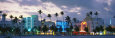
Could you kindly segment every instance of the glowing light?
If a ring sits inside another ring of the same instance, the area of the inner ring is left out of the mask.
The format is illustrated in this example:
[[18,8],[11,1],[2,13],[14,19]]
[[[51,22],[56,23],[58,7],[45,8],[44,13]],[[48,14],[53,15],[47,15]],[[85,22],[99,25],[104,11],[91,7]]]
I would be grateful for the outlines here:
[[31,28],[29,28],[28,30],[30,33],[31,29]]
[[94,32],[90,32],[90,35],[95,35],[95,33]]
[[96,34],[99,35],[98,31]]
[[100,35],[103,35],[102,31],[101,33],[100,31]]
[[106,26],[104,24],[104,29],[103,34],[106,35],[106,28],[105,30]]
[[[57,28],[62,28],[62,32],[66,32],[66,29],[64,28],[67,28],[67,22],[63,22],[60,21],[56,22],[57,27],[56,25]],[[58,29],[58,31],[59,31],[59,30]]]
[[104,30],[103,34],[106,35],[106,30]]
[[40,32],[35,33],[38,35],[39,33]]
[[45,34],[49,35],[53,35],[51,34],[55,35],[54,31],[52,34],[52,32],[48,32],[46,33],[42,32],[39,34],[43,35]]
[[55,32],[53,32],[53,35],[55,35]]
[[44,35],[46,33],[41,33],[39,34]]
[[111,23],[111,17],[110,19],[110,25]]
[[84,21],[80,24],[82,25],[86,25],[87,27],[87,22]]
[[83,21],[82,23],[81,21],[81,25],[80,32],[85,32],[84,29],[86,26],[87,28],[87,22]]

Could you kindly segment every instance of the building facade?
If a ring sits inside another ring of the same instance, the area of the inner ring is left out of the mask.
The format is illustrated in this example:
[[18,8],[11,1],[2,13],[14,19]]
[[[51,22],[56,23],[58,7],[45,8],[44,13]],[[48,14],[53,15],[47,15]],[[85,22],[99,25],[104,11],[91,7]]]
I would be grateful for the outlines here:
[[104,20],[101,18],[92,18],[89,16],[88,16],[83,20],[87,22],[87,27],[88,25],[89,32],[93,32],[93,28],[94,29],[97,27],[102,26],[100,25],[104,26]]
[[31,31],[31,30],[33,27],[38,25],[39,24],[41,23],[38,23],[38,15],[33,15],[30,17],[26,17],[24,18],[25,24],[24,24],[26,29],[29,31]]
[[67,22],[60,21],[56,21],[56,26],[58,29],[59,32],[61,30],[59,30],[61,27],[62,31],[60,32],[66,32],[66,28],[69,28],[69,26],[67,26]]

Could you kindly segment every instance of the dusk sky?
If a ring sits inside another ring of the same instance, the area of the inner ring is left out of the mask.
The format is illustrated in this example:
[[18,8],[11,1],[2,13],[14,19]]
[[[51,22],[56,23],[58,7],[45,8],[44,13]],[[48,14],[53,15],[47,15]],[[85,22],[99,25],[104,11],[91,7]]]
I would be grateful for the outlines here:
[[[70,16],[71,18],[75,17],[79,20],[83,20],[86,16],[86,12],[87,13],[91,11],[93,11],[94,14],[97,10],[99,13],[99,18],[103,18],[104,19],[106,24],[109,24],[109,19],[112,18],[112,23],[113,24],[115,25],[115,22],[114,23],[113,21],[115,21],[115,17],[114,19],[113,16],[115,16],[115,0],[0,0],[0,10],[4,12],[2,13],[7,13],[8,14],[7,18],[9,18],[9,15],[17,16],[24,15],[22,16],[27,17],[33,15],[38,15],[39,16],[38,12],[36,11],[41,10],[42,10],[44,14],[42,14],[43,18],[45,18],[49,20],[49,17],[48,19],[47,14],[52,14],[52,20],[54,21],[56,19],[54,15],[56,12],[60,14],[61,11],[64,11],[65,15],[63,16]],[[62,16],[60,15],[59,14],[59,19],[62,20]]]

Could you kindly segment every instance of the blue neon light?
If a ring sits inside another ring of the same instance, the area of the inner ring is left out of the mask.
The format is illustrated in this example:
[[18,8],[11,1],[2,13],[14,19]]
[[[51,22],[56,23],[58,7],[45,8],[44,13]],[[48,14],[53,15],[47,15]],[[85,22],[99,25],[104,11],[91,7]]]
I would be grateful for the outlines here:
[[111,17],[110,20],[110,25],[112,21],[111,22]]
[[25,28],[29,30],[27,31],[31,31],[31,30],[34,26],[34,19],[31,17],[26,17],[25,19],[24,17],[25,23]]
[[67,28],[67,22],[56,22],[56,27],[58,28],[62,28],[62,32],[66,32],[66,29],[64,28]]
[[28,28],[29,33],[31,30],[31,28]]

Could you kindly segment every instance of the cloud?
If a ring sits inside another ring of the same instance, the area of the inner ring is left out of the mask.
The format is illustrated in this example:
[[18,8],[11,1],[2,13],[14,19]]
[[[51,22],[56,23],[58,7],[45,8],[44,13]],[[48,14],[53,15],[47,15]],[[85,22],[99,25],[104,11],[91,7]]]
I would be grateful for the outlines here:
[[[42,10],[44,14],[43,15],[44,18],[46,18],[47,17],[47,14],[55,14],[57,12],[57,13],[60,13],[60,11],[63,11],[58,7],[56,5],[50,2],[41,2],[41,3],[39,3],[40,5],[38,5],[36,4],[36,5],[31,5],[31,4],[30,5],[25,5],[25,3],[23,3],[23,5],[21,5],[20,3],[15,1],[15,2],[11,0],[6,0],[10,2],[0,2],[0,7],[1,9],[0,10],[2,10],[2,11],[8,11],[3,13],[7,13],[8,15],[7,16],[8,19],[10,15],[16,16],[19,17],[20,15],[23,15],[24,17],[30,17],[31,15],[38,15],[38,12],[37,12],[38,10]],[[22,2],[22,0],[19,0],[20,2]],[[40,2],[40,0],[35,0]],[[31,0],[28,0],[28,1],[31,1]],[[27,3],[28,4],[29,2]],[[27,0],[26,0],[27,1]],[[11,2],[12,2],[12,3]]]
[[110,11],[110,9],[106,7],[104,8],[106,11]]
[[58,14],[61,10],[62,12],[61,8],[58,7],[54,4],[50,2],[45,2],[47,3],[43,3],[43,7],[45,7],[43,9],[44,13],[51,14],[55,14],[57,12]]
[[107,6],[110,6],[112,1],[113,0],[108,0],[107,4],[109,5]]
[[6,2],[8,0],[0,0],[0,2]]
[[60,6],[65,9],[65,8],[69,8],[68,7],[64,5]]
[[32,6],[35,5],[33,6],[41,5],[41,2],[37,0],[24,0],[20,1],[16,1],[21,5],[25,5]]
[[51,2],[55,4],[60,7],[61,6],[66,5],[64,6],[70,7],[68,8],[79,6],[77,7],[81,6],[79,7],[85,7],[89,8],[90,7],[91,9],[92,5],[92,0],[87,0],[89,1],[85,0],[80,1],[82,0],[40,0],[43,2]]
[[100,3],[105,3],[109,6],[111,6],[111,4],[112,0],[95,0]]
[[[55,19],[54,15],[55,13],[59,13],[59,15],[61,10],[62,11],[64,11],[65,15],[64,16],[70,15],[69,16],[78,18],[82,19],[85,18],[85,14],[90,11],[94,11],[92,12],[95,13],[95,11],[100,11],[100,15],[99,16],[104,19],[113,16],[111,15],[115,15],[114,10],[115,10],[114,6],[115,8],[115,1],[114,3],[115,0],[81,0],[83,1],[79,0],[0,0],[0,10],[5,11],[4,13],[8,13],[8,15],[14,14],[14,16],[24,15],[26,17],[30,16],[34,14],[39,15],[37,11],[40,10],[42,10],[44,14],[42,14],[44,18],[45,18],[50,19],[48,18],[47,18],[47,14],[52,14],[53,15],[52,19],[53,18],[52,20],[55,20],[54,17]],[[106,13],[109,12],[108,15],[108,17],[103,17],[106,16]],[[60,21],[62,18],[62,16],[60,15],[59,16]],[[100,16],[101,15],[103,16]]]
[[71,8],[69,12],[77,12],[81,11],[81,8],[79,7],[74,7],[76,8]]

